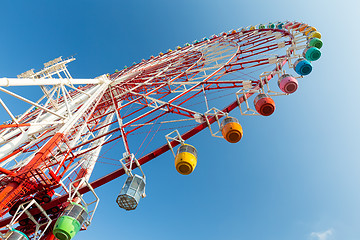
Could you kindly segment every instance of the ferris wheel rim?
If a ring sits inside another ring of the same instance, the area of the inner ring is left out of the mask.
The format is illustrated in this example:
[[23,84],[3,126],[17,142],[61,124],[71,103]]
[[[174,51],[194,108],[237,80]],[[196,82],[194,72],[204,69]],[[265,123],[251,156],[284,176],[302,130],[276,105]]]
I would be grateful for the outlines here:
[[[232,56],[225,64],[220,67],[210,75],[206,78],[201,81],[204,82],[205,82],[218,72],[226,68],[226,65],[234,59],[237,53],[239,53],[240,48],[238,45],[237,50]],[[284,30],[277,29],[271,30],[275,32],[281,32],[286,34],[284,35],[286,35],[290,34],[288,33]],[[254,30],[244,31],[244,33],[259,31],[262,32],[262,31],[266,31],[266,29],[260,29],[258,30]],[[197,62],[192,65],[189,69],[193,68],[196,64],[200,61],[201,57],[197,60]],[[182,73],[178,75],[173,79],[177,79],[178,78],[186,72],[180,72]],[[175,100],[180,97],[184,95],[185,94],[181,94],[177,96],[176,95]],[[167,52],[165,55],[168,54]],[[195,87],[196,86],[192,87],[195,88]],[[217,38],[219,38],[218,36]]]
[[[230,112],[239,106],[240,107],[241,102],[245,101],[244,99],[249,97],[261,88],[262,81],[260,76],[260,81],[258,81],[256,85],[252,87],[252,91],[244,93],[243,97],[239,98],[228,105],[221,110],[221,112],[228,113]],[[215,122],[215,117],[207,117],[208,122],[203,122],[191,128],[180,136],[182,139],[187,140],[201,131],[209,127],[209,122],[211,124]],[[124,168],[121,168],[99,178],[90,184],[95,188],[99,187],[119,177],[125,173]],[[144,164],[148,162],[170,150],[170,146],[166,144],[159,147],[147,154],[139,158],[140,165]],[[44,204],[45,209],[49,209],[52,207],[58,206],[66,201],[66,196],[64,195],[55,198],[48,203]],[[290,31],[285,30],[286,26],[284,29],[270,29],[272,31],[277,32],[281,32],[292,39],[294,38],[290,32]],[[262,29],[258,29],[252,30],[246,30],[242,33],[255,32],[261,32],[269,29]],[[268,75],[266,80],[270,80],[276,75],[272,73],[277,70],[278,64],[277,67]],[[225,64],[212,73],[212,76],[218,72],[224,69],[226,70],[226,64]],[[280,57],[282,67],[289,59],[285,57]],[[237,50],[230,59],[227,63],[231,63],[232,58],[233,60],[240,49],[240,45]],[[0,222],[0,226],[5,226],[7,219],[2,219]],[[174,147],[180,144],[177,142],[172,142],[170,145]],[[85,187],[80,189],[80,192],[84,193],[88,191]],[[203,82],[212,78],[209,76],[203,80]],[[182,73],[176,77],[178,78],[186,72],[180,72]],[[139,167],[135,165],[132,165],[132,169]],[[222,114],[216,117],[221,118]],[[191,66],[193,67],[197,64],[195,63]],[[199,62],[201,58],[199,58],[197,62]],[[166,56],[167,53],[163,54]]]

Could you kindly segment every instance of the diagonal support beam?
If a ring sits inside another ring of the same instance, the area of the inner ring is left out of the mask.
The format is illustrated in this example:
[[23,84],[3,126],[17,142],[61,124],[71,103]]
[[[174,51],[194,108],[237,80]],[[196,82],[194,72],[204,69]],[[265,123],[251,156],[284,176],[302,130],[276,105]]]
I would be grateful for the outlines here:
[[0,91],[1,91],[10,95],[23,101],[39,108],[60,118],[63,119],[67,118],[65,117],[60,115],[55,112],[44,107],[36,103],[21,96],[16,94],[1,87],[0,86]]

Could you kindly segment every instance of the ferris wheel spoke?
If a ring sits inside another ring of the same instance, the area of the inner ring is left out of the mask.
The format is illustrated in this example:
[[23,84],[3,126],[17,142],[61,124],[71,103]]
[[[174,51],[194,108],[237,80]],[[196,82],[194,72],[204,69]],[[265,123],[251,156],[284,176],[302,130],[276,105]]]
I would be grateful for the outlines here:
[[285,46],[291,45],[291,41],[286,41],[288,42],[282,42],[269,45],[252,49],[243,51],[242,50],[240,54],[249,54],[247,57],[259,55],[263,53],[277,49],[287,47]]
[[[226,66],[225,67],[227,73],[228,73],[245,69],[254,68],[256,67],[265,65],[270,63],[273,59],[267,58],[260,58],[258,59],[245,61],[241,62],[231,63]],[[277,56],[274,60],[275,60],[275,62],[279,59],[285,59],[288,57],[286,56]]]
[[[183,108],[179,106],[173,104],[169,104],[168,102],[160,100],[161,99],[151,97],[144,94],[137,93],[135,92],[131,92],[133,95],[142,97],[140,98],[145,100],[144,104],[139,101],[137,103],[156,109],[157,109],[160,107],[161,110],[165,110],[163,109],[166,108],[168,109],[164,111],[168,111],[170,112],[175,109],[179,110],[174,112],[182,115],[181,112],[186,112],[189,114],[196,114],[196,112],[188,109]],[[192,116],[190,115],[185,115],[188,116]]]
[[277,40],[275,37],[276,36],[271,35],[270,37],[259,38],[258,40],[245,42],[246,43],[240,43],[240,47],[241,46],[243,50],[247,50],[255,48],[263,45],[268,44]]
[[[198,112],[179,106],[187,102],[189,98],[187,98],[182,102],[177,105],[171,104],[167,102],[163,101],[136,93],[132,93],[135,95],[140,95],[145,98],[149,100],[148,102],[143,104],[147,106],[150,106],[154,109],[142,115],[134,120],[124,124],[125,127],[135,124],[132,123],[140,121],[143,118],[151,114],[156,110],[160,110],[185,116],[195,119],[194,118],[203,114]],[[220,82],[214,81],[216,82],[200,82],[196,83],[197,86],[206,85],[205,90],[215,89],[219,89],[240,88],[243,86],[243,81],[228,81]],[[194,91],[197,93],[192,96],[193,98],[204,90],[201,88],[193,88],[185,92],[189,93]],[[157,105],[151,106],[149,104],[151,101],[162,105]],[[213,83],[217,87],[210,88]],[[228,86],[219,86],[225,84]],[[182,94],[185,91],[181,91]]]
[[[182,97],[186,94],[197,89],[201,84],[202,83],[198,83],[188,89],[187,89],[183,91],[177,96],[169,100],[167,104],[163,104],[159,106],[154,108],[154,109],[147,112],[141,116],[129,121],[128,123],[124,124],[125,127],[134,123],[134,122],[138,121],[144,117],[149,115],[155,112],[156,111],[161,109],[166,106],[171,106],[172,103]],[[206,81],[215,75],[219,72],[221,68],[215,71],[211,74],[207,76],[208,75],[205,76],[203,81]],[[140,98],[136,98],[136,99],[122,106],[125,107],[139,100],[140,100]],[[232,54],[230,59],[227,60],[227,62],[230,62],[235,56],[235,54]],[[201,88],[197,91],[200,92],[202,91]],[[179,114],[181,113],[179,112],[178,112]]]
[[264,39],[270,38],[270,39],[274,37],[275,31],[260,31],[260,32],[257,30],[246,33],[244,33],[240,38],[236,36],[233,37],[236,38],[237,42],[242,45],[245,46],[250,45],[248,46],[254,45],[260,42],[266,40]]

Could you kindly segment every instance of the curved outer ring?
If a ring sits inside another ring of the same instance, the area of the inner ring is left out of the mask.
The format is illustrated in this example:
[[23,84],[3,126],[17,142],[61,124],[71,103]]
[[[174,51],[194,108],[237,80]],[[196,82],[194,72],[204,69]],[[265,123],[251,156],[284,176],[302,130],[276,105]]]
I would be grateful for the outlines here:
[[[123,167],[117,170],[90,183],[94,189],[103,185],[108,182],[113,180],[125,174]],[[137,160],[142,165],[170,150],[169,146],[168,147],[167,143]],[[187,132],[181,135],[182,139],[186,140],[208,127],[208,123],[205,121]],[[44,210],[47,210],[60,205],[66,201],[69,195],[65,195],[58,197],[54,199],[50,202],[42,206]],[[244,101],[244,97],[239,99],[240,103],[236,100],[222,110],[224,112],[228,113],[233,110],[237,107]],[[5,226],[10,223],[12,217],[10,217],[0,220],[0,228]],[[226,64],[220,68],[212,73],[207,79],[204,79],[204,82],[220,71],[226,67]],[[79,189],[79,193],[83,194],[90,191],[86,186]],[[237,52],[229,59],[227,63],[231,62],[241,50],[239,45]],[[216,119],[213,115],[213,117],[207,117],[210,124],[215,123]],[[275,75],[276,67],[272,72],[267,79],[268,81],[272,79]],[[259,90],[262,83],[261,80],[257,85],[252,88],[254,90]],[[174,141],[170,143],[172,147],[179,145],[179,142]],[[40,210],[35,209],[30,213],[35,214],[40,213]],[[246,98],[251,97],[255,91],[246,94]],[[280,65],[284,66],[288,59],[285,59]],[[132,169],[137,168],[136,164],[132,164]],[[289,33],[287,31],[283,30],[275,29],[278,31]],[[289,35],[293,40],[293,36],[290,34],[286,34]]]

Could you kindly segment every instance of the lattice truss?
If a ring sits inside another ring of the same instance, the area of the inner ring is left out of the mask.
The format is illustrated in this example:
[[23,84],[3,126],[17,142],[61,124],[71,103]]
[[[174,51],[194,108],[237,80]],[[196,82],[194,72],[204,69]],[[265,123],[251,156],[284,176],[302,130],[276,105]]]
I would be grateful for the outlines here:
[[[56,195],[61,196],[70,183],[81,178],[89,179],[99,158],[102,146],[111,146],[120,142],[124,147],[123,152],[135,154],[138,159],[157,147],[165,143],[164,135],[174,129],[185,132],[195,128],[199,124],[207,124],[204,113],[214,108],[228,112],[243,102],[242,113],[251,112],[252,104],[248,104],[247,99],[254,93],[266,93],[272,95],[285,95],[278,93],[276,84],[268,82],[272,77],[285,73],[285,62],[292,66],[292,59],[300,57],[297,51],[303,49],[306,38],[294,28],[290,30],[284,29],[260,29],[237,31],[221,34],[156,56],[110,75],[104,75],[94,79],[73,79],[65,66],[75,58],[64,59],[59,58],[45,64],[44,69],[36,73],[32,70],[18,76],[18,79],[0,78],[0,103],[12,120],[0,125],[0,196],[0,209],[3,215],[19,201],[23,202],[54,189]],[[24,114],[15,116],[16,108],[6,101],[15,97],[28,107]],[[34,92],[26,92],[22,89],[33,86],[39,86],[43,96],[39,100],[34,99]]]

